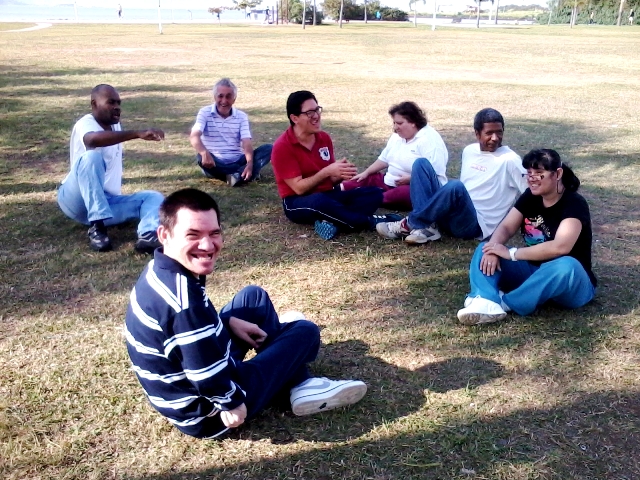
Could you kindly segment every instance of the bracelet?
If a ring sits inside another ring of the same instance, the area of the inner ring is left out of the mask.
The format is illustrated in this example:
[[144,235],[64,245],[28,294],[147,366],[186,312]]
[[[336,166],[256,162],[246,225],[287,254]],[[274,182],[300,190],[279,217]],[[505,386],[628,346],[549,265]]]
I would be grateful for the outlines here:
[[513,247],[509,249],[509,253],[511,261],[517,261],[515,257],[515,255],[518,249],[517,247]]

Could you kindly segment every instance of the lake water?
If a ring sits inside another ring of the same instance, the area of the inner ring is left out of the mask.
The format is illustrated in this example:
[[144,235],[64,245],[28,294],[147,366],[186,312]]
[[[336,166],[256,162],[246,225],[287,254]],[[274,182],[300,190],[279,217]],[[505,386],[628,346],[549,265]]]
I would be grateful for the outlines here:
[[[11,22],[35,22],[39,21],[76,22],[76,11],[73,5],[46,6],[34,5],[0,5],[0,21]],[[128,9],[124,8],[122,18],[119,20],[116,8],[86,7],[77,6],[77,21],[89,23],[115,23],[119,22],[128,23],[158,23],[158,9]],[[201,23],[217,22],[216,15],[208,13],[207,8],[186,10],[186,9],[173,9],[162,7],[161,12],[162,23],[186,23],[190,22]],[[221,22],[245,22],[249,21],[243,11],[231,10],[224,10],[220,15]],[[251,15],[251,22],[262,22],[264,14]]]

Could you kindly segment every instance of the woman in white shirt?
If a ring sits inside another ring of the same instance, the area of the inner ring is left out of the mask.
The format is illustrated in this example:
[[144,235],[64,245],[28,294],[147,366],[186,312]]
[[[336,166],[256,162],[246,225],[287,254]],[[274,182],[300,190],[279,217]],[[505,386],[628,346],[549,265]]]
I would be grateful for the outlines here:
[[[341,184],[341,190],[348,190],[368,186],[375,186],[383,189],[383,207],[407,210],[412,209],[409,187],[413,163],[419,158],[425,158],[429,160],[438,176],[439,181],[443,185],[447,182],[446,171],[448,159],[448,152],[445,144],[438,132],[427,124],[427,119],[423,110],[415,102],[403,102],[389,108],[389,113],[392,118],[394,132],[377,160],[361,173]],[[386,175],[380,172],[387,168]]]

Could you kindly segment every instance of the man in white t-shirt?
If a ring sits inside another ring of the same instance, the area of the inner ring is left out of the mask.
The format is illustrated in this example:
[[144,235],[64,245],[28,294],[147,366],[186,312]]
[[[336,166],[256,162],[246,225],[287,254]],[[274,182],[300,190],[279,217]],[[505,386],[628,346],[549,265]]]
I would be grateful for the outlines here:
[[134,248],[141,253],[152,253],[160,244],[156,231],[159,224],[159,207],[165,197],[157,191],[143,191],[130,195],[121,195],[122,167],[122,142],[137,139],[159,141],[164,139],[164,131],[157,129],[135,130],[122,130],[120,123],[121,100],[117,91],[111,85],[101,84],[93,88],[91,95],[92,113],[86,115],[76,122],[71,135],[70,146],[70,172],[63,181],[58,191],[58,203],[62,211],[71,219],[90,226],[88,233],[90,246],[93,250],[102,252],[111,250],[112,246],[107,233],[107,226],[119,224],[134,219],[140,220],[137,230],[139,236]]
[[409,216],[397,222],[377,224],[377,232],[385,238],[404,238],[406,243],[419,244],[441,239],[440,228],[458,238],[486,238],[490,236],[512,206],[517,198],[527,187],[521,158],[507,146],[502,146],[504,123],[502,115],[494,109],[486,108],[477,113],[474,120],[474,129],[478,142],[468,146],[463,150],[460,180],[451,180],[444,185],[440,184],[436,173],[428,161],[417,160],[413,166],[410,186],[413,209]]
[[271,161],[272,144],[264,144],[254,150],[248,117],[244,112],[233,107],[237,97],[237,87],[227,78],[223,78],[216,83],[213,88],[214,103],[200,109],[190,135],[190,142],[197,153],[197,161],[205,176],[225,181],[232,187],[259,178],[259,171]]

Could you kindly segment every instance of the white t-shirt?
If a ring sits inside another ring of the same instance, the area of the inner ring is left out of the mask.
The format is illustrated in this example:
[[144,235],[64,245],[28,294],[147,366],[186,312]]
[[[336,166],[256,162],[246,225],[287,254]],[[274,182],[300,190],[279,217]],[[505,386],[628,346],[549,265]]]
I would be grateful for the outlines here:
[[386,146],[380,155],[378,159],[388,164],[388,169],[383,182],[392,187],[396,187],[396,180],[402,176],[411,174],[413,164],[417,158],[427,158],[432,165],[442,186],[447,183],[446,170],[448,159],[448,151],[442,138],[436,130],[428,125],[417,132],[413,139],[407,141],[395,133],[390,138]]
[[[122,143],[110,146],[95,148],[95,150],[101,151],[106,166],[104,187],[104,191],[113,195],[121,195],[121,184],[123,168],[122,163]],[[70,162],[72,170],[76,162],[87,150],[83,140],[84,136],[88,133],[92,132],[105,131],[91,114],[87,114],[77,121],[73,128],[70,141]],[[113,131],[121,131],[121,125],[119,123],[111,126]],[[63,184],[69,177],[70,173],[63,181]]]
[[509,211],[519,196],[527,187],[527,182],[523,175],[527,172],[523,167],[521,157],[506,146],[502,146],[494,152],[484,152],[480,150],[479,142],[468,146],[463,150],[462,157],[460,178],[468,192],[476,210],[478,223],[482,230],[482,239],[487,238],[491,235]]

